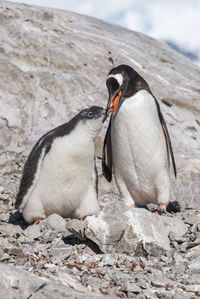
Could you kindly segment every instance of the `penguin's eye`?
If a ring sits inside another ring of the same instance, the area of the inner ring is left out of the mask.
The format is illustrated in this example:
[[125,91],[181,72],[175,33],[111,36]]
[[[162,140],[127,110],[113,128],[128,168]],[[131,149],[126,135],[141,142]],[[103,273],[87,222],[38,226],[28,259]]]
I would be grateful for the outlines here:
[[93,112],[88,112],[88,116],[91,117],[93,116]]

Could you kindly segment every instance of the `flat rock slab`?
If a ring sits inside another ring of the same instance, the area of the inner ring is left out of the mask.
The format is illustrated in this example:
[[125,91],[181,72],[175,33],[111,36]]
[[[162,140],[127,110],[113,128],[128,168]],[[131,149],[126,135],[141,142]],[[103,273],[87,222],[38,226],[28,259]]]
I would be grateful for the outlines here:
[[142,208],[127,209],[120,201],[118,202],[108,203],[98,215],[87,217],[85,221],[73,220],[68,221],[67,226],[79,239],[83,240],[84,238],[93,241],[103,253],[110,253],[114,251],[118,253],[124,253],[138,255],[151,255],[156,256],[170,249],[170,240],[168,236],[170,232],[173,232],[176,237],[182,237],[187,231],[187,225],[182,220],[175,217],[164,216],[156,215]]
[[[17,294],[23,296],[20,298],[28,298],[31,294],[35,292],[41,288],[45,285],[45,280],[42,279],[34,275],[28,273],[15,267],[9,266],[4,264],[0,264],[1,281],[0,282],[0,294],[1,292],[1,288],[4,292],[6,288],[8,291],[9,289],[12,294],[12,295]],[[11,288],[13,289],[13,293],[11,292]],[[9,297],[5,297],[3,298],[7,298]]]
[[[102,295],[93,293],[89,293],[87,288],[81,285],[81,283],[79,282],[70,275],[66,273],[62,273],[62,275],[56,277],[48,275],[49,278],[41,278],[33,274],[18,268],[4,264],[0,264],[1,281],[0,282],[0,290],[1,298],[33,298],[37,299],[52,298],[100,298],[108,298],[107,296]],[[115,296],[111,297],[110,298],[115,298]]]

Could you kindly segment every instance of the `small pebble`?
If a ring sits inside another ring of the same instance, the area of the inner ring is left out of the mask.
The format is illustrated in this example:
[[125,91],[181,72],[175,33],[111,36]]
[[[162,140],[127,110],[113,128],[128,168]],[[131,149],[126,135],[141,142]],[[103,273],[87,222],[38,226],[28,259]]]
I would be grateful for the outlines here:
[[0,186],[0,193],[3,193],[5,189],[3,188],[5,187]]
[[180,250],[180,252],[185,253],[186,253],[187,249],[187,245],[186,244],[182,244],[184,245],[181,245]]
[[44,267],[46,270],[52,273],[54,273],[58,270],[56,265],[52,264],[45,264]]
[[189,231],[190,229],[190,232],[195,233],[198,229],[198,224],[194,224],[190,227]]
[[175,233],[171,231],[169,233],[169,239],[172,241],[176,240],[175,239]]

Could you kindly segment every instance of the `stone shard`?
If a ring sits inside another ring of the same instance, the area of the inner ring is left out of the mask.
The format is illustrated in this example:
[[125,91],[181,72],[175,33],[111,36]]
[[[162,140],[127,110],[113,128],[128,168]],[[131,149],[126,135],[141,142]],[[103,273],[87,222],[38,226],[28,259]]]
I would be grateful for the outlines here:
[[82,241],[85,240],[86,240],[85,231],[85,222],[83,221],[81,221],[77,219],[72,219],[67,222],[67,227],[69,231],[75,235],[78,239]]
[[44,220],[44,222],[46,222],[49,227],[57,231],[65,231],[66,229],[66,222],[60,215],[56,214],[53,214],[51,215]]
[[38,277],[15,267],[9,266],[4,264],[0,264],[0,271],[1,275],[0,288],[7,289],[11,292],[12,288],[14,290],[18,290],[20,295],[24,298],[28,298],[31,294],[35,292],[41,288],[45,285],[45,280]]
[[114,251],[118,253],[124,253],[138,255],[151,255],[156,256],[170,249],[170,240],[168,236],[170,232],[173,232],[176,237],[182,237],[187,231],[187,227],[181,219],[169,217],[170,216],[161,216],[152,213],[142,208],[127,209],[121,201],[114,201],[107,204],[99,214],[87,217],[85,221],[74,220],[68,221],[68,227],[80,239],[86,238],[91,240],[96,243],[102,252],[106,253],[110,253]]

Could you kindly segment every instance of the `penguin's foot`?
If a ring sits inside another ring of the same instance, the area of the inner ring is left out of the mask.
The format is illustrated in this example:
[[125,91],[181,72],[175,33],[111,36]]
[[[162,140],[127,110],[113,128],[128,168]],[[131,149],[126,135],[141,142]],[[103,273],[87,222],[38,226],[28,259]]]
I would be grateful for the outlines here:
[[39,217],[35,218],[35,219],[33,224],[37,224],[41,222],[44,218]]
[[84,216],[83,215],[82,220],[85,220],[87,218],[85,217],[92,216],[94,214],[89,214]]
[[157,212],[161,215],[166,213],[166,205],[162,203],[159,203],[157,208],[154,208],[151,210],[154,214],[154,212]]
[[166,205],[162,203],[159,203],[158,206],[157,210],[160,215],[165,214],[166,214]]
[[133,204],[128,208],[135,208],[136,207],[135,204]]

